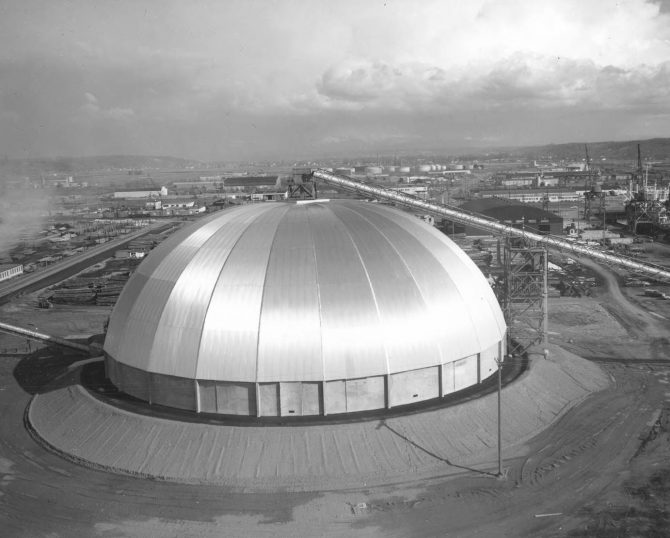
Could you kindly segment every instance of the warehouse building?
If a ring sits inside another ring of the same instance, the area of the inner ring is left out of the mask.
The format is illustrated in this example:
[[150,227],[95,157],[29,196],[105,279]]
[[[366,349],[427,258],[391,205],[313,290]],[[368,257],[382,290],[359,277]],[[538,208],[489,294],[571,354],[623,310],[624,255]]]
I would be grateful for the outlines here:
[[190,181],[174,182],[173,186],[175,190],[182,193],[195,191],[210,192],[214,192],[260,188],[275,188],[279,186],[279,176],[275,175],[264,175],[262,176],[237,176],[223,177],[212,179],[202,179],[198,181]]
[[[517,228],[524,228],[531,231],[543,234],[562,235],[564,231],[563,218],[555,214],[532,205],[512,202],[506,199],[490,198],[471,200],[463,204],[461,208],[468,211],[481,214]],[[457,233],[464,233],[469,236],[490,235],[490,232],[485,232],[475,227],[456,224],[453,229]]]
[[120,198],[124,199],[133,198],[159,198],[167,196],[168,192],[167,188],[164,186],[159,189],[153,189],[149,190],[145,189],[132,190],[128,191],[115,191],[113,194],[113,198]]
[[519,202],[528,203],[540,203],[546,199],[550,202],[573,201],[583,201],[586,188],[550,187],[552,188],[512,189],[497,189],[483,190],[479,191],[479,198],[505,198]]
[[506,326],[498,303],[483,275],[463,252],[443,234],[408,213],[379,204],[340,200],[246,205],[218,213],[178,232],[150,253],[128,282],[113,312],[104,345],[106,370],[110,380],[122,391],[150,403],[205,413],[267,417],[276,416],[329,415],[395,407],[438,398],[477,384],[494,374],[505,351]]
[[0,282],[22,274],[24,271],[24,266],[21,264],[0,264]]

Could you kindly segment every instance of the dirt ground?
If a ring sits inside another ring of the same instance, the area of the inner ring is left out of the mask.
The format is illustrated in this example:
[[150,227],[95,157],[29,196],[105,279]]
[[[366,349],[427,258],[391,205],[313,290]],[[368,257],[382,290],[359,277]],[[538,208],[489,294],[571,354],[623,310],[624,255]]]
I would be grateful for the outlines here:
[[[304,493],[244,493],[217,486],[196,486],[140,479],[92,470],[64,460],[40,447],[24,428],[24,412],[31,396],[60,373],[53,365],[78,358],[61,357],[58,350],[29,348],[24,340],[0,334],[0,537],[131,537],[346,536],[571,537],[668,536],[670,509],[670,322],[661,311],[657,317],[635,294],[622,293],[612,272],[596,268],[605,284],[595,290],[594,297],[577,299],[562,298],[551,300],[550,341],[601,365],[613,381],[610,387],[591,396],[563,415],[555,424],[526,443],[522,453],[504,451],[505,480],[465,469],[453,477],[358,489]],[[99,333],[110,310],[102,307],[38,311],[28,298],[1,307],[0,318],[19,325],[33,325],[53,334]],[[43,378],[21,379],[21,365],[31,353],[44,363]]]

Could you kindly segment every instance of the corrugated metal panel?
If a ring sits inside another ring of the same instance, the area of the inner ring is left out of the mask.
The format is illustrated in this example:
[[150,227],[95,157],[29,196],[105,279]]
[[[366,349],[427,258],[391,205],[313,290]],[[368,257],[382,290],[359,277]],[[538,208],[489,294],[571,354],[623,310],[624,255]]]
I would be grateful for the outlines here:
[[244,232],[228,257],[214,289],[203,326],[196,376],[201,379],[216,379],[232,381],[256,381],[258,333],[265,279],[270,251],[278,225],[286,212],[291,206],[287,204],[271,204],[260,206],[265,208]]
[[391,377],[389,394],[388,396],[391,406],[395,406],[413,403],[429,399],[436,398],[439,396],[440,374],[439,367],[435,366],[427,368],[393,374]]
[[347,412],[352,412],[376,409],[383,409],[386,405],[385,380],[381,375],[376,377],[369,377],[361,379],[352,379],[346,380]]
[[342,380],[337,380],[335,381],[329,381],[324,384],[324,397],[326,414],[330,414],[345,413],[347,410],[346,387],[346,381]]
[[277,230],[268,262],[259,327],[258,356],[258,381],[279,381],[310,380],[319,381],[323,379],[323,367],[321,357],[321,342],[320,309],[317,281],[317,271],[313,239],[307,218],[308,206],[299,206],[286,213]]
[[150,382],[152,403],[196,411],[195,379],[186,379],[163,375],[152,374]]
[[184,377],[196,377],[197,362],[203,326],[214,288],[231,252],[248,226],[258,218],[258,211],[247,211],[237,216],[235,220],[227,222],[215,235],[209,237],[194,254],[179,276],[164,307],[156,333],[149,360],[150,369],[160,362],[163,373]]
[[[412,333],[425,341],[434,342],[439,351],[440,359],[436,360],[434,354],[415,355],[410,363],[393,365],[392,370],[399,371],[427,366],[460,358],[469,354],[476,353],[479,349],[477,325],[466,315],[468,307],[465,303],[460,287],[436,256],[441,247],[442,251],[449,245],[436,245],[430,250],[414,235],[407,231],[407,223],[398,224],[395,213],[374,211],[374,206],[370,208],[366,207],[365,218],[378,228],[391,243],[398,255],[399,261],[404,264],[411,275],[422,297],[423,305],[419,312],[411,316],[406,316],[404,336],[411,338]],[[414,219],[421,225],[420,220]]]
[[217,407],[216,390],[217,381],[207,381],[203,380],[198,382],[199,408],[201,413],[218,413]]
[[[118,355],[120,361],[128,365],[151,371],[149,360],[153,346],[155,334],[165,300],[171,291],[175,283],[151,278],[145,285],[139,293],[131,311],[127,316],[126,327],[122,334]],[[157,373],[162,372],[162,366],[157,363],[156,368]]]
[[279,416],[280,411],[279,392],[279,383],[262,383],[264,384],[257,384],[259,395],[260,416]]
[[[424,223],[412,215],[394,209],[398,222],[411,234],[426,247],[439,262],[452,280],[457,283],[457,287],[463,307],[461,314],[467,317],[476,332],[476,343],[482,348],[490,346],[504,338],[506,327],[504,319],[496,298],[478,267],[472,261],[459,247],[437,229]],[[379,211],[385,209],[370,203],[370,211]]]
[[452,361],[443,365],[441,371],[442,369],[442,395],[446,395],[455,392],[455,374],[454,369],[455,361]]
[[298,382],[289,382],[287,383],[280,383],[280,414],[283,416],[302,416],[302,383]]
[[470,386],[478,382],[478,355],[474,355],[454,362],[454,384],[457,391]]
[[244,415],[256,415],[256,402],[255,385],[251,383],[238,383],[218,382],[216,385],[216,393],[217,413],[225,414]]
[[[333,204],[333,211],[345,223],[364,263],[377,304],[382,330],[382,336],[388,357],[389,373],[408,370],[441,363],[440,351],[436,343],[438,335],[429,329],[435,320],[431,316],[415,279],[395,247],[383,233],[364,217],[367,207],[363,205],[351,207]],[[422,252],[421,261],[429,257]]]
[[484,380],[497,372],[497,363],[499,352],[499,344],[494,344],[494,345],[485,350],[480,353],[480,380]]
[[341,379],[383,374],[387,367],[383,338],[375,301],[361,260],[345,225],[333,212],[331,204],[310,206],[310,226],[313,234],[317,264],[321,311],[321,329],[325,379]]
[[323,414],[322,396],[323,386],[322,382],[301,382],[302,390],[302,415],[319,415]]
[[[176,242],[170,238],[151,253],[138,268],[131,278],[120,296],[111,318],[105,345],[105,350],[120,361],[129,365],[152,371],[149,359],[153,347],[155,333],[166,302],[176,281],[186,266],[202,244],[227,223],[253,208],[253,206],[236,209],[215,219],[209,218],[178,232],[180,241]],[[155,371],[162,372],[160,363],[154,365]],[[114,342],[115,335],[122,335],[117,342]],[[162,373],[172,374],[166,371]]]
[[141,274],[136,271],[126,284],[116,304],[111,316],[104,344],[104,349],[106,353],[120,360],[125,356],[121,352],[121,348],[130,331],[126,330],[128,318],[128,314],[133,304],[137,299],[138,295],[149,279],[149,276]]

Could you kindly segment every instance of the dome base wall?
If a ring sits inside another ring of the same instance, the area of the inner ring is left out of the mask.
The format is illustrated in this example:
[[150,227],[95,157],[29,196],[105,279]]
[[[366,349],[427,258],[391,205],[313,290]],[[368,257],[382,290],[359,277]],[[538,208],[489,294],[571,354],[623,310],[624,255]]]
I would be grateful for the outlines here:
[[501,341],[482,352],[474,355],[440,365],[381,376],[339,380],[260,383],[192,379],[147,372],[121,363],[109,356],[105,358],[106,375],[120,391],[152,404],[209,414],[248,416],[324,416],[376,410],[436,399],[481,383],[495,373],[498,359],[505,354],[505,342]]

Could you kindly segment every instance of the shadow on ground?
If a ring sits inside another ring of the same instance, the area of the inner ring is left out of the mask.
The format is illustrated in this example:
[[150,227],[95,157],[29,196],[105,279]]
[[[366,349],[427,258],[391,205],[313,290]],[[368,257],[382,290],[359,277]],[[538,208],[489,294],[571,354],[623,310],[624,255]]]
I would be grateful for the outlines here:
[[45,347],[25,356],[15,367],[13,373],[16,380],[23,390],[30,394],[41,394],[62,388],[79,382],[79,373],[74,364],[88,358],[78,353],[56,347]]
[[437,460],[447,464],[452,467],[470,471],[479,474],[491,477],[497,477],[497,474],[472,468],[465,466],[452,463],[449,459],[442,457],[420,445],[389,425],[385,420],[381,420],[377,427],[377,429],[385,428],[414,447]]

